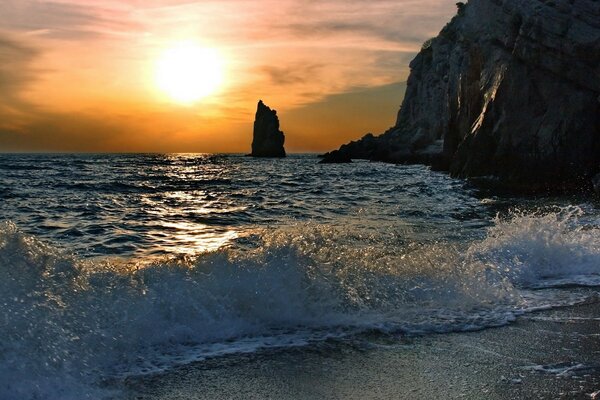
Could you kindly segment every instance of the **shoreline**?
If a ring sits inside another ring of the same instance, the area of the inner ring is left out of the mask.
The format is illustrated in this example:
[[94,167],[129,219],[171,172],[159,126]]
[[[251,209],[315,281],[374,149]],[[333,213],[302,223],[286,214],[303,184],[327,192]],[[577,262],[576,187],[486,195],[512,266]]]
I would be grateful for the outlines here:
[[427,335],[420,337],[387,337],[379,334],[365,335],[350,342],[328,342],[306,348],[269,351],[223,357],[187,365],[160,375],[128,379],[122,386],[127,392],[126,399],[356,399],[428,398],[471,399],[591,399],[591,394],[600,390],[600,300],[591,303],[534,312],[519,317],[509,325],[472,332]]

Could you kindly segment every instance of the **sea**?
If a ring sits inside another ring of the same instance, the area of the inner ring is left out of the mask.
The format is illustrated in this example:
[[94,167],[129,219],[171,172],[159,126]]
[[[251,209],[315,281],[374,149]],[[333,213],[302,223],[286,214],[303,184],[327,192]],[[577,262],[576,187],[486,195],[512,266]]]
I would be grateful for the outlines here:
[[587,302],[598,297],[600,285],[600,203],[591,197],[499,197],[424,166],[360,162],[323,166],[313,154],[291,155],[284,159],[259,159],[238,155],[181,154],[4,154],[0,156],[0,399],[95,399],[120,397],[115,381],[170,372],[182,366],[227,357],[278,350],[308,351],[323,342],[338,343],[359,338],[397,338],[473,331],[508,325],[526,313]]

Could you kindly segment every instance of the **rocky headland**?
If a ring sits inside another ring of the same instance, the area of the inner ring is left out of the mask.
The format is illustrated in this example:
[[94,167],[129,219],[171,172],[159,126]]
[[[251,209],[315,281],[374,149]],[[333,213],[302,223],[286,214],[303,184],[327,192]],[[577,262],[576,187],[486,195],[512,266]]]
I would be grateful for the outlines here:
[[285,157],[286,153],[284,148],[285,136],[280,129],[279,119],[276,110],[273,110],[267,106],[260,100],[258,104],[254,124],[252,148],[251,156],[256,157]]
[[324,156],[323,162],[346,161],[353,158],[398,163],[425,163],[458,177],[467,177],[499,187],[517,191],[572,190],[591,188],[600,169],[600,0],[471,0],[467,4],[457,3],[458,13],[436,38],[427,41],[411,64],[406,94],[395,125],[380,136],[368,135]]

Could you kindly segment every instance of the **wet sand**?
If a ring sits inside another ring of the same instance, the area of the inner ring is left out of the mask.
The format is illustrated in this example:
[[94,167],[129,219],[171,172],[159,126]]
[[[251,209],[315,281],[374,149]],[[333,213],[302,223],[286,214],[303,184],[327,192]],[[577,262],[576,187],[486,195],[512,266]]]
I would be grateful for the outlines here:
[[182,367],[168,373],[151,377],[131,379],[124,384],[130,393],[128,399],[385,399],[589,399],[600,389],[600,303],[595,303],[527,314],[508,326],[475,332],[433,335],[410,338],[392,338],[379,335],[365,336],[346,343],[332,342],[306,348],[267,352],[209,360]]

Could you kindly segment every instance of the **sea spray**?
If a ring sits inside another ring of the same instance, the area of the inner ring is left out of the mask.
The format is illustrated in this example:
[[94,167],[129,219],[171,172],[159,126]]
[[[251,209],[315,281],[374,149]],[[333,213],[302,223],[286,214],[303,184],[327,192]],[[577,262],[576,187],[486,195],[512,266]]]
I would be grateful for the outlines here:
[[550,213],[517,213],[495,220],[485,239],[468,243],[455,242],[417,243],[389,232],[365,232],[313,223],[299,223],[273,229],[257,229],[253,235],[226,249],[180,259],[113,261],[82,260],[20,231],[12,222],[0,226],[0,326],[3,336],[0,346],[0,397],[8,399],[46,398],[100,398],[111,393],[101,390],[103,380],[131,374],[158,372],[179,364],[221,354],[252,351],[262,348],[305,345],[332,337],[342,338],[373,330],[409,334],[471,330],[506,324],[520,313],[540,307],[574,303],[574,297],[531,295],[522,288],[594,282],[600,273],[598,220],[591,216],[583,225],[580,220],[585,211],[573,207]]
[[505,217],[496,216],[493,226],[489,228],[486,239],[472,244],[467,255],[468,263],[480,262],[499,272],[508,278],[514,284],[520,287],[538,288],[565,285],[600,285],[600,219],[596,215],[588,216],[582,207],[577,206],[561,207],[553,212],[536,211],[527,213],[517,210]]

